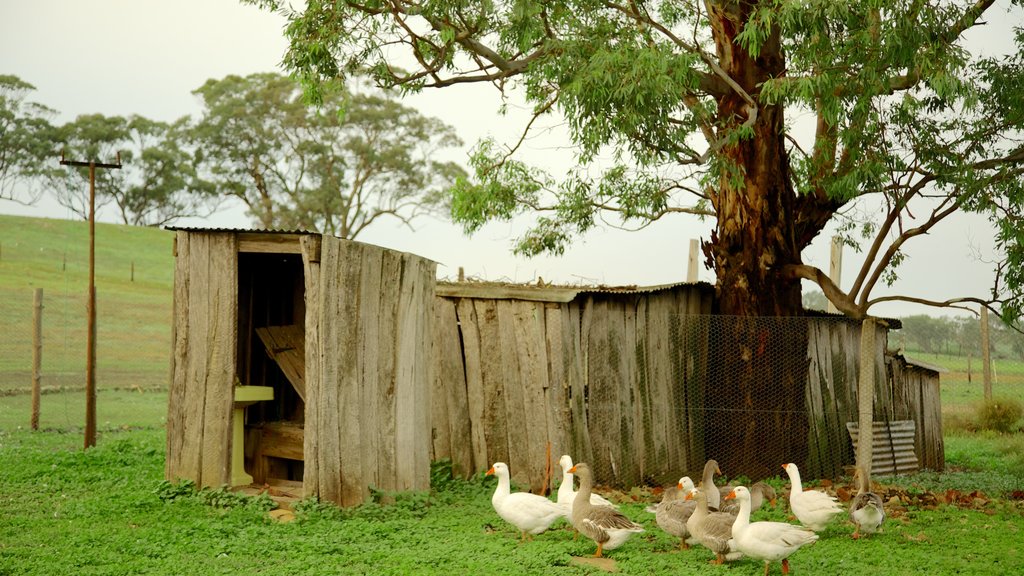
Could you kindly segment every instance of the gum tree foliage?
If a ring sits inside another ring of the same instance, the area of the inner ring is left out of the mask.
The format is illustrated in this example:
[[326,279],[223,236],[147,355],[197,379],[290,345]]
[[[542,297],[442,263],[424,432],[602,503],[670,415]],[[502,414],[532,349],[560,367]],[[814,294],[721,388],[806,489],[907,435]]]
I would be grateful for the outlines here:
[[0,199],[25,204],[33,204],[40,198],[43,189],[41,176],[54,166],[54,129],[49,120],[56,114],[52,109],[28,100],[29,95],[35,90],[35,86],[12,75],[0,75]]
[[[699,1],[577,0],[411,0],[309,1],[297,9],[276,0],[246,0],[286,14],[289,46],[283,61],[316,99],[324,83],[366,70],[381,84],[413,91],[471,83],[492,84],[499,93],[522,95],[532,106],[534,118],[550,114],[565,123],[577,164],[551,175],[517,158],[518,143],[478,142],[471,157],[473,177],[459,182],[452,191],[452,215],[470,233],[489,221],[534,213],[537,224],[517,241],[515,249],[524,254],[562,251],[570,240],[614,216],[631,228],[676,215],[714,218],[715,226],[701,248],[714,273],[721,330],[709,331],[708,389],[701,407],[704,448],[729,473],[758,478],[778,474],[779,462],[812,462],[805,392],[808,380],[807,324],[785,320],[801,313],[801,281],[810,280],[848,317],[865,318],[873,304],[896,298],[923,301],[915,296],[871,296],[878,286],[895,281],[908,241],[917,241],[962,209],[986,213],[999,228],[998,280],[990,295],[953,295],[935,305],[990,305],[1010,321],[1019,317],[1024,276],[1021,175],[1024,71],[1021,50],[1000,58],[975,58],[965,48],[964,34],[987,19],[1003,17],[990,0],[711,0]],[[837,218],[848,243],[861,245],[865,262],[847,289],[834,285],[825,272],[802,261],[802,251]],[[807,474],[835,474],[841,471],[821,468]]]
[[[59,128],[60,150],[67,159],[112,164],[119,156],[122,169],[96,169],[95,174],[96,211],[109,205],[123,224],[155,226],[165,225],[183,217],[205,215],[214,205],[210,187],[196,177],[191,155],[184,142],[185,118],[170,124],[135,115],[127,117],[94,114],[81,116]],[[89,169],[85,167],[71,167],[59,166],[60,170],[49,175],[46,181],[60,204],[79,217],[87,220],[89,209]],[[54,156],[48,161],[57,164]]]
[[[579,165],[553,176],[516,160],[515,143],[479,142],[473,155],[474,178],[454,187],[453,215],[470,233],[488,221],[528,212],[537,214],[536,226],[516,242],[519,253],[561,252],[571,239],[594,226],[603,212],[634,226],[676,214],[711,216],[717,225],[702,249],[715,275],[721,312],[738,315],[791,315],[800,313],[800,280],[811,280],[846,315],[861,319],[875,303],[899,298],[943,306],[988,305],[1011,321],[1020,317],[1024,266],[1021,175],[1024,153],[1020,140],[1024,80],[1019,29],[1014,53],[994,58],[976,58],[965,49],[964,33],[1007,14],[991,0],[862,0],[668,1],[522,0],[474,2],[421,0],[309,1],[297,10],[278,0],[244,0],[287,15],[290,45],[284,63],[316,97],[323,83],[368,69],[380,84],[414,90],[477,82],[524,94],[537,115],[561,114],[568,127]],[[908,241],[918,240],[961,209],[988,214],[998,229],[998,278],[989,295],[951,295],[947,302],[927,302],[913,296],[872,297],[875,287],[896,281]],[[864,263],[848,289],[835,286],[823,271],[802,261],[801,253],[829,222],[838,219],[849,243],[864,251]],[[595,176],[592,161],[600,154],[615,160]],[[856,206],[871,206],[864,219],[847,219]]]
[[438,151],[462,145],[452,129],[436,119],[427,117],[375,91],[349,92],[336,82],[324,91],[318,108],[307,105],[300,86],[290,79],[272,72],[241,77],[233,75],[217,80],[211,79],[196,91],[205,109],[191,131],[202,174],[225,197],[234,197],[244,203],[256,223],[263,228],[293,228],[312,229],[352,239],[381,217],[391,216],[410,226],[415,217],[447,204],[443,193],[464,171],[455,164],[437,159]]

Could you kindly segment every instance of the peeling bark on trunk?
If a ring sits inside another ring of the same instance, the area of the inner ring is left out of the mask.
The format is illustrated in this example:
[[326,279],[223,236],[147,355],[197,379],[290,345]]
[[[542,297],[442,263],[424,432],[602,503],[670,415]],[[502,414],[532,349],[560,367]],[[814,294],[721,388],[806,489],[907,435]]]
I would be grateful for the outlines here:
[[[807,375],[807,326],[778,318],[802,315],[800,280],[782,276],[781,266],[801,263],[800,246],[792,225],[796,221],[797,201],[790,181],[788,158],[785,148],[784,109],[759,103],[752,128],[753,136],[722,148],[724,160],[717,190],[710,197],[717,214],[717,227],[703,247],[710,267],[715,270],[718,314],[737,318],[724,318],[712,344],[718,349],[722,362],[714,367],[708,394],[708,457],[717,459],[725,475],[745,474],[755,479],[778,473],[781,463],[802,462],[806,455],[808,426],[804,398]],[[747,97],[757,100],[758,86],[767,79],[785,75],[785,62],[777,29],[766,41],[755,59],[734,40],[755,6],[746,2],[715,2],[707,2],[721,67],[747,94],[735,90],[718,100],[719,125],[740,126],[752,116]]]

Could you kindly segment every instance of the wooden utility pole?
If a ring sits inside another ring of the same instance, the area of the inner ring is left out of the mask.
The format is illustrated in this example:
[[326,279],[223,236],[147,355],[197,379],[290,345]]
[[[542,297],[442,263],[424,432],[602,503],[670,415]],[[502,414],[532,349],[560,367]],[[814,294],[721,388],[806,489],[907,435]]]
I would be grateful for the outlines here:
[[66,160],[62,153],[60,164],[68,166],[89,167],[89,271],[87,305],[87,354],[86,377],[86,415],[84,447],[88,448],[96,445],[96,392],[95,369],[96,330],[95,291],[95,172],[96,168],[113,169],[118,169],[122,168],[119,152],[116,163],[101,163],[94,161],[82,161]]
[[42,324],[43,288],[36,288],[34,294],[33,319],[33,350],[32,373],[31,409],[30,424],[32,430],[38,430],[40,413],[41,375],[42,351]]
[[988,307],[982,306],[980,311],[981,313],[981,349],[983,369],[983,393],[985,401],[992,401],[992,377],[989,330]]

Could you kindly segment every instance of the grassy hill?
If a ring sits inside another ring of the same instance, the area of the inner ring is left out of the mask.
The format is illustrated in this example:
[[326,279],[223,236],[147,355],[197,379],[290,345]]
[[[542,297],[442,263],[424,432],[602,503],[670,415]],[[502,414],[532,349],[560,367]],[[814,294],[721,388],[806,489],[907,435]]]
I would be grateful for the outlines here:
[[[0,335],[0,395],[28,389],[31,385],[33,302],[35,288],[43,288],[43,388],[83,388],[86,354],[88,267],[88,222],[0,215],[0,318],[4,318]],[[173,275],[173,233],[160,229],[107,224],[96,224],[97,345],[97,385],[99,389],[166,389],[169,368]]]

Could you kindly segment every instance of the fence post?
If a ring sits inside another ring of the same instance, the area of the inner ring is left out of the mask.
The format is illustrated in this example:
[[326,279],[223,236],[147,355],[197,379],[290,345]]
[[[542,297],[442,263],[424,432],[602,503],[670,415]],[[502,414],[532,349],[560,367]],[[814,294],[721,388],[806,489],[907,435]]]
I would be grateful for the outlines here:
[[699,251],[699,241],[696,239],[691,239],[689,243],[689,252],[687,272],[687,282],[694,283],[698,281]]
[[873,400],[875,372],[875,361],[876,322],[868,317],[862,323],[860,345],[859,372],[858,385],[858,428],[859,426],[856,460],[863,474],[870,479],[873,456]]
[[43,288],[36,288],[34,294],[33,319],[33,346],[32,379],[31,414],[30,424],[32,430],[38,430],[40,413],[41,373],[42,339]]
[[[840,236],[833,236],[831,240],[830,251],[830,270],[829,277],[837,287],[841,285],[842,260],[843,246]],[[830,313],[838,313],[838,310],[832,301],[828,299],[826,311]]]
[[983,366],[983,380],[984,400],[987,402],[992,400],[992,375],[989,333],[988,308],[982,305],[981,310],[981,342]]

